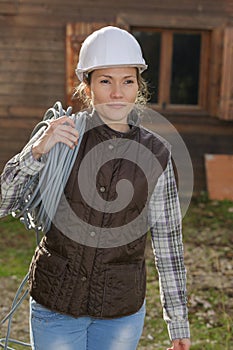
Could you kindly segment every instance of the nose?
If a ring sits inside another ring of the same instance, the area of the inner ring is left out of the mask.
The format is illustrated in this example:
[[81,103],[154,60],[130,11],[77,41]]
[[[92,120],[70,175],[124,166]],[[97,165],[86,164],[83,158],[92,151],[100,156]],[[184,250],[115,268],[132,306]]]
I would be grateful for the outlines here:
[[119,99],[123,97],[123,94],[121,85],[117,83],[113,84],[112,85],[111,92],[110,97],[111,95],[111,98],[115,99]]

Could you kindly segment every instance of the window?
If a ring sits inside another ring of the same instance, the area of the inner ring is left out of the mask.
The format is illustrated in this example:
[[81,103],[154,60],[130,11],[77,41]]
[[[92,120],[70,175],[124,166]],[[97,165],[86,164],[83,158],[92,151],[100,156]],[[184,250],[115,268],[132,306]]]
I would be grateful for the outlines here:
[[[149,84],[151,95],[151,103],[157,104],[163,109],[165,109],[177,106],[182,106],[188,108],[198,107],[204,109],[206,104],[205,92],[208,76],[209,42],[209,35],[208,31],[194,31],[174,30],[147,28],[132,28],[131,32],[139,42],[142,48],[144,56],[149,66],[148,70],[144,72],[144,77]],[[206,70],[204,76],[202,75],[204,66]]]
[[190,34],[174,33],[173,38],[173,43],[172,47],[173,51],[172,58],[172,66],[170,92],[170,104],[177,104],[198,105],[199,79],[200,58],[201,34]]
[[143,31],[133,30],[132,33],[140,44],[143,50],[143,55],[148,65],[148,69],[143,73],[143,76],[148,83],[149,83],[151,96],[151,102],[158,103],[158,93],[159,79],[160,61],[161,39],[161,33],[159,32],[147,31]]

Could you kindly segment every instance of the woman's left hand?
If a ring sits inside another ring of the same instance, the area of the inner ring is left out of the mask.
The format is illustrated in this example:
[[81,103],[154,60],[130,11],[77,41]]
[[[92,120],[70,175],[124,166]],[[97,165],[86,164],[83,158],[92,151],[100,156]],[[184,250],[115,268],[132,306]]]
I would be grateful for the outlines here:
[[190,339],[186,338],[182,339],[177,339],[172,341],[172,347],[167,349],[168,350],[189,350],[191,345]]

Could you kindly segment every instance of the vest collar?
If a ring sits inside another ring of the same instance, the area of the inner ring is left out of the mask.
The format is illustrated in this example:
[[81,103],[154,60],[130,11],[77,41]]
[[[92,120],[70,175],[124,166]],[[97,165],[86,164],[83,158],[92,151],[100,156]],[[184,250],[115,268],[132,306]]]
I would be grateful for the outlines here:
[[96,128],[96,132],[97,131],[102,134],[102,136],[106,137],[106,139],[113,138],[127,138],[129,139],[133,137],[138,131],[138,130],[140,123],[140,118],[136,110],[133,109],[129,114],[128,117],[127,121],[130,129],[129,131],[125,132],[118,131],[111,128],[106,124],[103,121],[96,110],[93,110],[91,114],[90,115],[89,122],[90,128]]

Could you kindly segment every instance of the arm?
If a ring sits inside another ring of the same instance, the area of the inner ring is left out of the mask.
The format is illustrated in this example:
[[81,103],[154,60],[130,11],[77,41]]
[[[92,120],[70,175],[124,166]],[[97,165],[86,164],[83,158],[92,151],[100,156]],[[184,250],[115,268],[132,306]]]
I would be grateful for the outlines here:
[[182,242],[181,215],[179,201],[171,159],[170,159],[166,169],[160,177],[153,193],[149,204],[148,219],[151,230],[153,251],[154,251],[156,265],[159,275],[161,302],[162,302],[164,319],[167,322],[170,339],[173,340],[173,345],[175,350],[188,350],[190,346],[176,345],[183,340],[190,337],[186,296],[186,272],[183,259],[183,246]]
[[9,214],[14,210],[18,209],[18,202],[27,183],[31,176],[35,175],[43,168],[45,164],[43,160],[39,161],[34,158],[32,151],[32,147],[34,142],[40,137],[44,130],[40,130],[26,145],[21,152],[8,161],[1,175],[0,200],[0,218]]
[[61,142],[73,149],[78,139],[78,132],[75,128],[75,122],[65,115],[56,120],[52,120],[47,128],[41,128],[38,132],[29,142],[20,153],[15,156],[7,163],[1,176],[0,201],[0,217],[7,215],[14,210],[18,209],[19,200],[30,177],[37,174],[44,167],[46,155],[56,143]]

